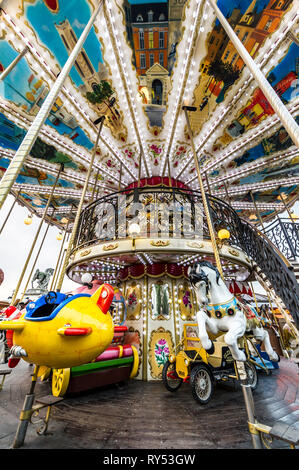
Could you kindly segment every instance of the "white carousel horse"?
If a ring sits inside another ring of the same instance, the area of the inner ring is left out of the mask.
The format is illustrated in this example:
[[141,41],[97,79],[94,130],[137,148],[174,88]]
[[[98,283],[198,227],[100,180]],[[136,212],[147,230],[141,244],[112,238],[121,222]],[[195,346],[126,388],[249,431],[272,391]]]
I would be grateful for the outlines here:
[[229,290],[221,278],[218,269],[208,262],[201,262],[193,265],[188,271],[189,278],[194,290],[198,303],[201,308],[197,314],[198,332],[198,336],[204,349],[212,355],[214,348],[213,344],[208,335],[208,331],[215,335],[220,332],[227,332],[224,337],[224,340],[229,347],[234,359],[240,361],[246,361],[245,353],[238,346],[238,338],[242,337],[246,331],[252,330],[254,337],[258,340],[263,342],[267,353],[272,361],[277,361],[279,359],[271,344],[268,333],[260,324],[257,318],[251,319],[247,318],[238,304],[236,299]]

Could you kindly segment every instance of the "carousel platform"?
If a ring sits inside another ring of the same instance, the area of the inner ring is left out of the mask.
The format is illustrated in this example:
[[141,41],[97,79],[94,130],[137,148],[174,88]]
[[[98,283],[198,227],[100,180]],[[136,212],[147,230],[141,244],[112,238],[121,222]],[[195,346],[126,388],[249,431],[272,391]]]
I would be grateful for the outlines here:
[[[72,449],[80,447],[82,449],[252,449],[251,439],[247,426],[247,418],[241,388],[232,386],[216,387],[211,401],[205,406],[198,405],[192,397],[190,385],[186,383],[175,393],[168,392],[160,382],[146,382],[131,380],[124,383],[90,391],[66,398],[58,406],[53,408],[47,436],[38,436],[33,425],[29,425],[23,449]],[[257,419],[262,423],[271,426],[276,422],[285,423],[299,429],[299,373],[298,366],[282,357],[279,369],[274,369],[269,376],[259,371],[259,383],[254,395]],[[0,449],[11,448],[17,427],[18,420],[25,396],[29,389],[33,368],[23,361],[7,376],[3,389],[0,394]],[[50,393],[50,382],[37,382],[36,391],[36,398]],[[273,447],[284,448],[288,445],[281,441],[276,441]]]

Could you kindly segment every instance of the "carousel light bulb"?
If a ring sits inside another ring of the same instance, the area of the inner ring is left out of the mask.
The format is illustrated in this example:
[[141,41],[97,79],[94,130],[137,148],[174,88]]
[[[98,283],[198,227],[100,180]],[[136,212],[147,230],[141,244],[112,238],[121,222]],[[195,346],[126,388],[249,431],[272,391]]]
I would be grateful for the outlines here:
[[81,280],[83,284],[87,283],[88,284],[92,282],[92,275],[89,273],[85,273],[81,276]]
[[61,219],[61,222],[62,224],[66,224],[68,221],[68,219],[64,217]]
[[33,219],[32,220],[32,216],[30,213],[27,218],[24,219],[24,221],[25,225],[29,225],[31,224]]
[[56,236],[56,238],[58,241],[62,240],[63,236],[62,232],[58,232],[60,233]]
[[140,225],[136,223],[132,223],[131,225],[130,223],[128,230],[130,235],[133,236],[133,235],[135,236],[139,234],[141,230]]
[[230,232],[226,229],[220,229],[218,232],[218,236],[220,240],[229,239],[230,237]]

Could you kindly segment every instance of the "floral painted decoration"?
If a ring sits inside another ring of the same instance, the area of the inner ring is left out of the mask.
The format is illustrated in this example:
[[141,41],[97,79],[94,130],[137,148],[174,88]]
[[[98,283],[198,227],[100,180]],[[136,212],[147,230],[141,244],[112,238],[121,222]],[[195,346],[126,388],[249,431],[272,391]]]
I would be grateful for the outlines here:
[[157,166],[159,164],[158,157],[160,157],[162,153],[163,150],[162,146],[160,147],[155,144],[151,144],[153,145],[150,145],[149,149],[151,153],[154,160],[154,165]]
[[169,354],[170,352],[168,347],[167,342],[165,339],[161,338],[155,345],[155,355],[156,361],[159,366],[164,365],[168,359]]
[[186,307],[190,309],[191,311],[192,307],[192,304],[190,298],[190,291],[185,291],[185,292],[182,299],[185,306]]
[[129,294],[128,299],[128,304],[129,308],[134,308],[137,303],[137,298],[135,292],[133,292]]

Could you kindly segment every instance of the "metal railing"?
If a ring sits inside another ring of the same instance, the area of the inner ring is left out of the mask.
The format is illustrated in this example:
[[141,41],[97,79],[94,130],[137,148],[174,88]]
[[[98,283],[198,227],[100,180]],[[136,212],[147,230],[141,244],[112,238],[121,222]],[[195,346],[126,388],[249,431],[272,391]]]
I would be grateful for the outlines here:
[[278,217],[270,224],[265,228],[264,232],[267,237],[273,242],[284,255],[287,259],[291,260],[295,260],[299,255],[299,223],[291,221],[289,218],[280,218]]
[[[141,227],[139,237],[184,238],[195,238],[210,239],[206,217],[203,212],[201,194],[197,191],[159,186],[124,190],[101,198],[90,204],[82,211],[72,251],[104,241],[108,241],[130,237],[129,226],[132,220],[139,222]],[[299,325],[299,286],[287,257],[277,247],[277,240],[270,239],[248,222],[240,218],[233,208],[215,196],[207,195],[209,209],[215,232],[225,228],[230,232],[229,244],[240,248],[259,266],[270,282],[276,292],[292,315],[298,327]],[[168,223],[165,222],[165,212],[169,218]],[[288,229],[295,235],[294,227]],[[176,217],[172,210],[175,206]],[[185,220],[182,214],[185,210]],[[180,219],[181,225],[177,226]],[[138,211],[138,219],[135,218]],[[181,219],[177,217],[181,213]]]

